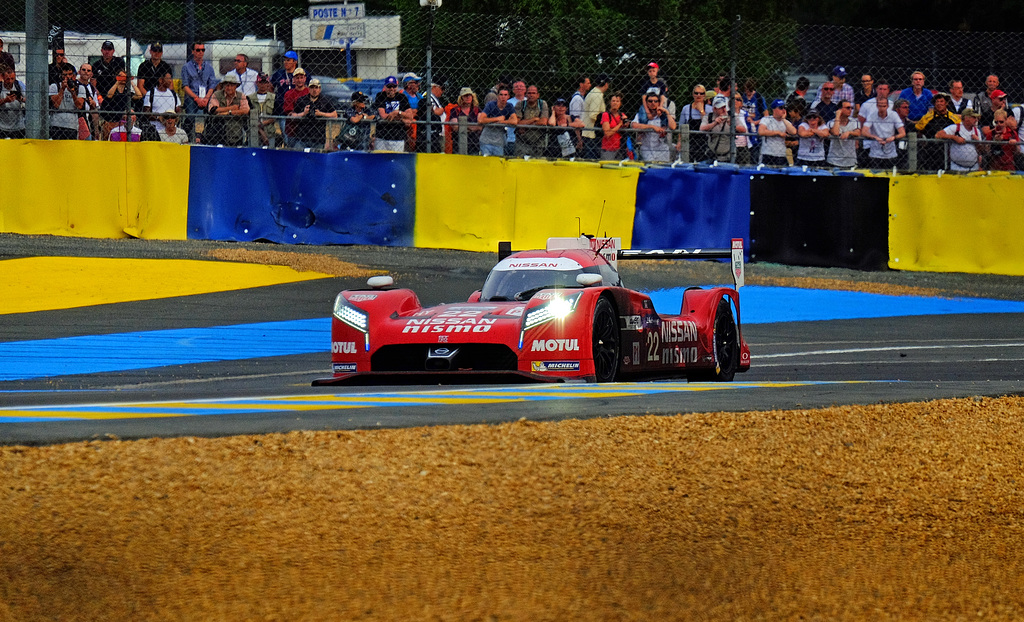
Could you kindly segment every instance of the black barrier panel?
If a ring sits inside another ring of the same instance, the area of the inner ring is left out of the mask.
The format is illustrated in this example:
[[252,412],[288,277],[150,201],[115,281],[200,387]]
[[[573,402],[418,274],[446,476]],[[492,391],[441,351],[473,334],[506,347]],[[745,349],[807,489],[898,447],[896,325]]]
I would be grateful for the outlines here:
[[764,261],[790,265],[824,267],[839,267],[863,270],[885,270],[888,262],[888,179],[853,176],[823,176],[755,175],[751,183],[750,257],[752,261]]

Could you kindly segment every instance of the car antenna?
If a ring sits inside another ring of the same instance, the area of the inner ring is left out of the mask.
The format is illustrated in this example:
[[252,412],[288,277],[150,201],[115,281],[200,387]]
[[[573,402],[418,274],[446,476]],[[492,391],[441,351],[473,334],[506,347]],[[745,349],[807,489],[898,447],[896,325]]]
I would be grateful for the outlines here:
[[595,232],[599,232],[601,228],[601,224],[603,220],[603,214],[605,210],[606,203],[606,199],[602,203],[602,209],[599,217],[599,221],[597,227],[595,227]]
[[582,233],[581,218],[577,216],[576,218],[578,226],[578,236],[582,237]]

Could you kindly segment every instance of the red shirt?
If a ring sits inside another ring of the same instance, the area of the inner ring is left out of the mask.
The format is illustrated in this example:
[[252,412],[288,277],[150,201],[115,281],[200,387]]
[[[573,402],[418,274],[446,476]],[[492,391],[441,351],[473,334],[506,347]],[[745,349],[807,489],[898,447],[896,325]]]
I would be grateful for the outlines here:
[[[301,89],[294,88],[285,92],[283,107],[283,111],[285,115],[291,114],[294,110],[294,103],[300,98],[309,94],[308,86]],[[286,122],[285,132],[287,136],[295,136],[294,122],[289,119]]]
[[[622,134],[618,132],[612,134],[602,136],[601,147],[602,151],[618,151],[620,147],[622,138]],[[625,118],[624,114],[620,112],[614,116],[609,112],[603,112],[600,118],[601,126],[607,121],[609,124],[610,128],[614,128],[622,124]]]

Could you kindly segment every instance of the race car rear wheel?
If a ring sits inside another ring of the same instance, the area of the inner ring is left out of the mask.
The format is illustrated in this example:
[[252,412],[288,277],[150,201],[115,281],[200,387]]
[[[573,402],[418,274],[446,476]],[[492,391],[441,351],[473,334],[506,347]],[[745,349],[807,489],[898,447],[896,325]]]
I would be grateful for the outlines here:
[[714,324],[713,345],[718,369],[691,374],[689,379],[699,381],[712,381],[727,382],[732,381],[739,366],[740,351],[739,344],[739,336],[735,321],[733,317],[731,304],[728,299],[722,298],[719,302],[716,312]]
[[732,314],[731,304],[726,298],[722,298],[719,302],[715,320],[714,342],[719,369],[714,375],[714,380],[725,382],[732,381],[739,365],[739,359],[740,351],[737,327]]
[[615,380],[618,372],[619,350],[620,346],[618,321],[614,307],[607,298],[601,297],[595,305],[592,335],[592,350],[595,369],[595,374],[597,382],[611,382]]

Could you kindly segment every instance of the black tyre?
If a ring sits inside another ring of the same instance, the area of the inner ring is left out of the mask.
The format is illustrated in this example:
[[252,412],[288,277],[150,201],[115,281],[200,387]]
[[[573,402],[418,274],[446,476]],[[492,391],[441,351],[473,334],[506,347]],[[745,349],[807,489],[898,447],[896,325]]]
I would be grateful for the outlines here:
[[592,350],[597,382],[611,382],[616,379],[618,372],[620,341],[618,321],[614,307],[607,298],[601,297],[595,306],[592,334]]
[[738,332],[732,312],[731,303],[723,297],[719,302],[715,320],[714,343],[719,369],[714,375],[714,380],[725,382],[732,381],[739,365],[740,350]]

